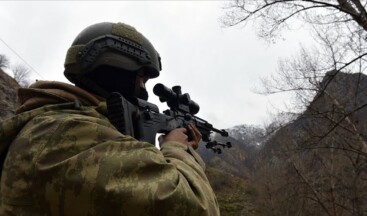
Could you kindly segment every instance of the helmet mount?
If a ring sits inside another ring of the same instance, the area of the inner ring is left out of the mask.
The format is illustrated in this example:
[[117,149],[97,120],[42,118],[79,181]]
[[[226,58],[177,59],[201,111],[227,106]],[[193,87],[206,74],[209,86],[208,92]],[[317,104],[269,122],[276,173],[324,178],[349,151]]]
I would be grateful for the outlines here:
[[149,52],[140,45],[133,42],[120,37],[118,37],[111,35],[106,35],[97,38],[91,41],[77,53],[77,62],[81,65],[82,69],[86,69],[90,66],[95,62],[99,55],[108,51],[115,51],[116,53],[120,53],[135,59],[139,64],[143,65],[147,65],[151,63],[151,57],[149,54]]

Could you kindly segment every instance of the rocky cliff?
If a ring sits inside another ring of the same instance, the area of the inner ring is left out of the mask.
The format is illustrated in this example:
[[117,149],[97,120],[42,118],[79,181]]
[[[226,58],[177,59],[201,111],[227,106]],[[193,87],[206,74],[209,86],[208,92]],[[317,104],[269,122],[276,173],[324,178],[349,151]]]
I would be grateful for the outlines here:
[[0,121],[10,117],[15,114],[17,95],[16,93],[18,88],[19,88],[19,84],[12,78],[8,75],[1,69],[0,70]]

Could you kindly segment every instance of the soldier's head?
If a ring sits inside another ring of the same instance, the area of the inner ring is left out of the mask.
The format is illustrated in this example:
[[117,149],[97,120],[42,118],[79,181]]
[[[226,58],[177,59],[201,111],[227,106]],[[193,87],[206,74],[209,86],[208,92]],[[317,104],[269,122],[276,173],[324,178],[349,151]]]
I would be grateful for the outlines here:
[[66,56],[64,74],[66,78],[77,86],[100,96],[106,97],[112,92],[118,92],[125,96],[137,96],[143,99],[147,99],[147,94],[144,85],[148,79],[158,77],[161,69],[161,64],[159,55],[147,38],[146,38],[133,27],[122,23],[111,23],[105,22],[92,25],[83,30],[76,38],[69,49]]

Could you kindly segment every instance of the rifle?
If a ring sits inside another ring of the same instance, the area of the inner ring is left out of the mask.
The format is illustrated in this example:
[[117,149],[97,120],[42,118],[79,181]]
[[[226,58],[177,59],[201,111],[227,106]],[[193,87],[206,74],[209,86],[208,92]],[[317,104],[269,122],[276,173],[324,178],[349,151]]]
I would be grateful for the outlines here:
[[230,148],[232,147],[231,142],[223,143],[215,141],[211,141],[210,134],[214,132],[218,133],[224,137],[228,137],[228,132],[214,128],[209,122],[196,116],[200,108],[198,104],[191,99],[188,93],[182,94],[180,86],[175,86],[171,89],[161,84],[156,84],[152,91],[159,97],[161,102],[166,102],[170,109],[163,112],[163,114],[159,112],[159,109],[156,105],[141,99],[135,97],[127,98],[116,92],[112,93],[107,100],[108,117],[111,123],[122,133],[126,135],[129,135],[139,140],[155,144],[155,138],[157,133],[163,133],[165,134],[176,128],[186,127],[190,123],[194,124],[201,133],[203,142],[206,142],[206,148],[211,149],[216,153],[221,154],[222,150],[218,146]]

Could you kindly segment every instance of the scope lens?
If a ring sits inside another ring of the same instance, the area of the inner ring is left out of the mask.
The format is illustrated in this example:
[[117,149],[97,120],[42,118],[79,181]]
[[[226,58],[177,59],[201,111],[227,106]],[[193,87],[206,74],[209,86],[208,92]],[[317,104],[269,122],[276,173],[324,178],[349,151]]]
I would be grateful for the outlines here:
[[165,86],[162,84],[159,83],[155,85],[153,89],[154,94],[161,98],[165,99],[167,101],[171,100],[176,98],[176,94],[169,88]]

